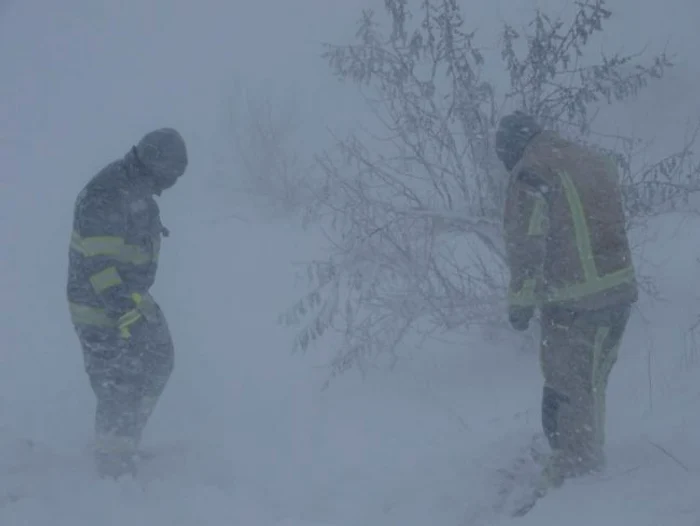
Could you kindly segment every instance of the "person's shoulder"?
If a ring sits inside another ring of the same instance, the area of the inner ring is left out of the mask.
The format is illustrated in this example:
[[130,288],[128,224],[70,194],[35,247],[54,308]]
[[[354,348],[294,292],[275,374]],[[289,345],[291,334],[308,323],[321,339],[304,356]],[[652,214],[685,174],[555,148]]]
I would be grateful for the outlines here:
[[93,194],[118,194],[122,193],[125,185],[125,167],[123,161],[117,160],[108,164],[95,174],[85,186],[84,191]]
[[124,199],[124,193],[125,168],[120,160],[116,160],[106,165],[87,182],[78,196],[78,200],[82,208],[106,207],[111,205],[113,207]]

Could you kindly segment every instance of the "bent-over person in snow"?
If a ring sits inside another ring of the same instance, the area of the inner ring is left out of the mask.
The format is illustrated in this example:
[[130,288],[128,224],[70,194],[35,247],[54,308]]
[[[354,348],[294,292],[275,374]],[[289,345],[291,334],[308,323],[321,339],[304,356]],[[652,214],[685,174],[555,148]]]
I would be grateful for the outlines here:
[[516,330],[526,330],[536,308],[540,308],[542,332],[540,358],[544,381],[542,401],[542,426],[553,453],[543,472],[544,485],[559,486],[565,479],[600,470],[604,467],[605,415],[606,388],[630,314],[631,306],[638,299],[638,289],[627,236],[617,168],[611,160],[588,148],[566,140],[556,133],[542,129],[530,115],[516,112],[500,120],[496,138],[496,151],[509,173],[503,225],[510,276],[509,293],[509,321]]
[[159,209],[154,196],[171,187],[185,171],[188,162],[185,142],[178,132],[168,127],[147,133],[124,157],[109,164],[91,179],[79,194],[75,203],[73,229],[70,245],[67,293],[71,318],[82,347],[85,368],[97,401],[95,420],[95,462],[100,475],[117,477],[134,470],[134,458],[145,426],[173,370],[174,350],[168,326],[161,310],[148,291],[155,281],[162,235],[169,234],[160,221]]

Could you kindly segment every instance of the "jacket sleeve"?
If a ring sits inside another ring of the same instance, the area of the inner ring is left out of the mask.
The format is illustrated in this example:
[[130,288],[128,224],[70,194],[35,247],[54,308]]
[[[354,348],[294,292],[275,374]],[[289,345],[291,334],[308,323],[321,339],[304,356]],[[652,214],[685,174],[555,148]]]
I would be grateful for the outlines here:
[[125,241],[127,226],[127,216],[123,200],[116,192],[103,192],[90,193],[79,204],[76,220],[76,240],[83,255],[85,268],[91,285],[111,317],[118,318],[134,307],[129,284],[125,279],[123,269],[135,255]]
[[508,185],[504,216],[504,232],[507,264],[510,271],[510,280],[508,292],[508,302],[510,307],[535,307],[539,303],[537,293],[541,288],[542,270],[545,254],[545,241],[549,225],[546,191],[537,185],[537,178],[528,173],[520,173],[514,177]]

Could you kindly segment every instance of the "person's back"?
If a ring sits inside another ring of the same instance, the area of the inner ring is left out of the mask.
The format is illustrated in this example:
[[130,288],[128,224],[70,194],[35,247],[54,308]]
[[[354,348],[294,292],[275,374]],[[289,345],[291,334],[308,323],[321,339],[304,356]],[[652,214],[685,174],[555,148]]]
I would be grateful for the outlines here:
[[[542,197],[549,221],[542,272],[541,294],[540,301],[544,304],[557,303],[580,309],[595,309],[623,302],[634,302],[638,297],[617,170],[613,162],[587,147],[565,140],[554,132],[544,131],[533,138],[526,147],[521,160],[513,169],[514,173],[528,174],[533,180],[528,182],[525,175],[521,185],[511,185],[511,199],[518,200],[512,193],[522,191],[522,186],[534,185],[546,192]],[[506,207],[506,225],[523,220]]]

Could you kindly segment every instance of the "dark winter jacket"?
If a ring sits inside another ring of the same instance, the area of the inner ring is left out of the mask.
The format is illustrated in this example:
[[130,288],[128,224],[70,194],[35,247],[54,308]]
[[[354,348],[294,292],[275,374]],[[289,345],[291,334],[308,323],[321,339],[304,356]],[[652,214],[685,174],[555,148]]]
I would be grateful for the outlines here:
[[118,320],[132,310],[148,293],[155,280],[162,234],[167,233],[160,220],[158,207],[147,185],[132,151],[123,159],[113,162],[94,176],[79,194],[75,203],[73,229],[70,246],[67,291],[72,320],[76,325],[116,326]]
[[612,161],[587,148],[565,140],[553,132],[541,132],[531,140],[511,172],[504,215],[507,260],[511,273],[509,299],[511,307],[526,307],[557,304],[576,309],[597,309],[619,303],[630,303],[637,300],[638,292],[627,235],[617,169]]

